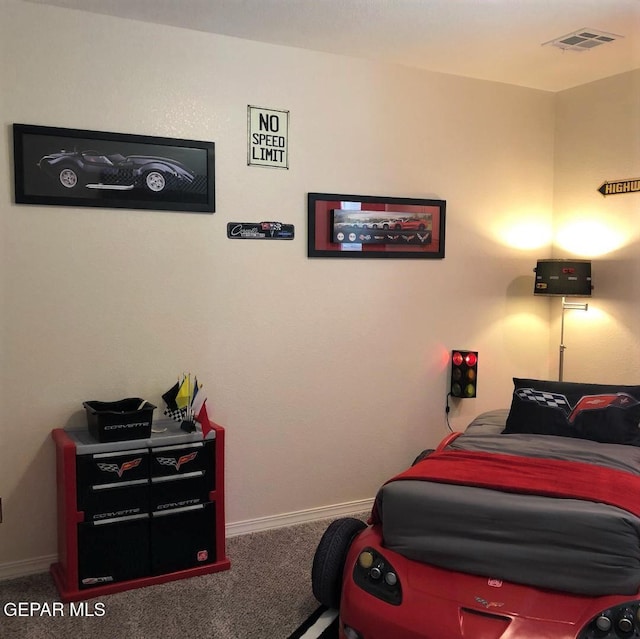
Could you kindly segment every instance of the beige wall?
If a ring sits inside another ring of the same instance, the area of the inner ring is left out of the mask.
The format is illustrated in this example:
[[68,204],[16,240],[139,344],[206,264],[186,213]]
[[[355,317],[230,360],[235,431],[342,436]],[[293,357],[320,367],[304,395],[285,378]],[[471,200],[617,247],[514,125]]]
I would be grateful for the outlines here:
[[[453,406],[451,426],[461,428],[480,410],[509,405],[512,375],[547,377],[555,364],[549,351],[548,304],[531,296],[535,258],[549,255],[553,194],[554,94],[87,14],[11,0],[0,0],[0,96],[2,167],[0,173],[1,345],[0,490],[5,516],[0,528],[0,564],[55,553],[55,481],[51,428],[83,423],[82,401],[140,395],[163,406],[159,396],[183,370],[197,373],[210,392],[210,416],[227,428],[227,514],[231,523],[373,497],[379,484],[446,433],[447,354],[451,348],[472,348],[480,351],[479,397]],[[13,205],[11,127],[13,122],[211,140],[216,142],[217,212],[213,215]],[[447,200],[446,260],[311,260],[306,257],[306,195],[308,191],[439,198]],[[246,105],[291,110],[289,171],[246,166]],[[226,222],[266,220],[295,223],[296,239],[290,242],[231,241],[226,238]]]
[[[597,190],[606,181],[640,178],[640,70],[578,87],[558,94],[556,128],[554,227],[554,253],[560,257],[579,256],[593,259],[594,289],[588,312],[572,311],[566,313],[565,345],[565,371],[569,380],[592,381],[605,378],[612,383],[637,384],[640,367],[640,342],[638,338],[640,283],[639,241],[640,237],[640,192],[603,196]],[[558,323],[559,300],[555,307],[556,324],[551,334],[553,344],[558,344],[560,327]]]

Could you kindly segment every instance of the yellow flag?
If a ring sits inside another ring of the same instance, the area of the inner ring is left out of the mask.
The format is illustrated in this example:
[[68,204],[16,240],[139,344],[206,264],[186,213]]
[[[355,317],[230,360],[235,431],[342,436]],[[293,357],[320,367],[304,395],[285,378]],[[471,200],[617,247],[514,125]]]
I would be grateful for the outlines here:
[[180,410],[188,406],[191,400],[193,394],[193,390],[192,383],[190,379],[190,375],[187,375],[183,380],[178,391],[175,402]]

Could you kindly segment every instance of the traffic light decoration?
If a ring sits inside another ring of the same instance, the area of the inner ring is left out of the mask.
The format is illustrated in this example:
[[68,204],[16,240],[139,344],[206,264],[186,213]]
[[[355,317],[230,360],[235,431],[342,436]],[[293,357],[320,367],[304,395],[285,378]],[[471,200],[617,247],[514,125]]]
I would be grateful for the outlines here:
[[477,382],[478,352],[469,351],[453,350],[451,358],[451,377],[450,392],[453,397],[460,398],[475,398],[477,394]]

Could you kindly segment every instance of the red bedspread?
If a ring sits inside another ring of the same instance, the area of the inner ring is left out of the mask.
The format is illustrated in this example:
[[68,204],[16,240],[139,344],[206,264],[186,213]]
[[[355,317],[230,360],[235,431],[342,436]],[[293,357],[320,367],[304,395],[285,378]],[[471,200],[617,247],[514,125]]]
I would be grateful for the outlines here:
[[[640,517],[640,476],[622,471],[581,462],[536,458],[502,454],[464,451],[444,451],[435,453],[388,481],[409,480],[421,480],[486,488],[509,492],[578,499],[603,503],[617,507]],[[372,523],[380,523],[377,501],[372,513]]]

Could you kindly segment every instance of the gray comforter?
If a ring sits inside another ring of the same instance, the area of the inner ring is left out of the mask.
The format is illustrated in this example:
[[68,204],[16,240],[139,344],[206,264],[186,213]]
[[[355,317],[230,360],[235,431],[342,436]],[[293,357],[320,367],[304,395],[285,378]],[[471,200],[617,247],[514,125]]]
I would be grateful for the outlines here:
[[[612,594],[632,595],[640,589],[640,519],[622,509],[609,505],[582,500],[510,493],[491,489],[415,480],[403,480],[385,484],[378,493],[376,506],[381,519],[385,546],[411,559],[454,570],[545,588],[593,596]],[[553,436],[492,434],[490,429],[477,428],[475,424],[451,443],[449,450],[496,452],[525,456],[588,462],[640,475],[640,448]]]

